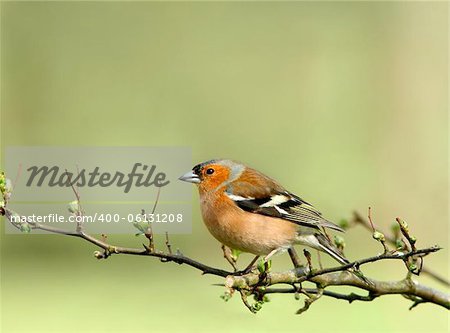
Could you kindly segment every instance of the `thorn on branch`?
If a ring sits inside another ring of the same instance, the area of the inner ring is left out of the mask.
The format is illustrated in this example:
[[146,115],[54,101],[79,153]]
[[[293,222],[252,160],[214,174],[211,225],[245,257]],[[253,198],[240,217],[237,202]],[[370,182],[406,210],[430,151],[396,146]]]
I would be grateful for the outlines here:
[[414,302],[409,308],[409,310],[411,310],[420,304],[425,303],[427,302],[422,299],[419,299],[415,301]]
[[411,310],[420,304],[425,303],[427,303],[428,302],[423,299],[414,295],[410,295],[404,294],[403,297],[412,301],[413,301],[413,303],[409,308],[409,310]]

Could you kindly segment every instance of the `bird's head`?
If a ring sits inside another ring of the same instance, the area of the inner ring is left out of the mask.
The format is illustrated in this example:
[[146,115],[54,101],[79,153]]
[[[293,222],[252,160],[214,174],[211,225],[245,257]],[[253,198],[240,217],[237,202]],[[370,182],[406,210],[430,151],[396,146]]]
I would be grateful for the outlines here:
[[211,160],[198,164],[190,171],[180,177],[180,180],[196,184],[201,192],[209,192],[221,188],[240,176],[240,175],[244,170],[245,166],[235,161],[222,159],[218,160]]

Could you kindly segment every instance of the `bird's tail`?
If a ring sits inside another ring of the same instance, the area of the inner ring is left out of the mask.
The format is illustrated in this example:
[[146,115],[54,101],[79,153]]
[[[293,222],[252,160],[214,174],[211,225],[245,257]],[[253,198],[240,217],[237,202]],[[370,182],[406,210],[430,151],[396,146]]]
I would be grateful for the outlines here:
[[[314,235],[318,242],[318,249],[328,254],[336,260],[342,265],[350,264],[350,261],[344,257],[336,247],[322,234],[318,233]],[[356,267],[352,267],[347,269],[354,274],[365,283],[370,285],[374,284],[370,280],[366,278],[362,272]]]
[[350,263],[350,261],[344,257],[342,253],[332,244],[330,242],[323,234],[317,233],[314,235],[318,242],[317,245],[317,249],[322,251],[328,254],[341,264],[345,265]]

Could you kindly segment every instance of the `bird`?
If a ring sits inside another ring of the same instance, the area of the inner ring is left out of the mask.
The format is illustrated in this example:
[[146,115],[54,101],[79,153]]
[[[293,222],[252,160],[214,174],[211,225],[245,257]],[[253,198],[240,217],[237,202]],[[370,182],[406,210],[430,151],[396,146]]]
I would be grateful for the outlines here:
[[195,184],[198,188],[202,218],[208,230],[218,241],[230,248],[256,255],[255,261],[259,256],[263,256],[266,262],[275,254],[291,249],[297,244],[315,249],[326,253],[343,265],[350,263],[330,241],[324,230],[331,229],[340,232],[345,232],[341,227],[323,217],[319,211],[306,201],[286,189],[276,181],[262,173],[237,161],[226,159],[213,159],[196,165],[189,171],[180,177],[179,180]]

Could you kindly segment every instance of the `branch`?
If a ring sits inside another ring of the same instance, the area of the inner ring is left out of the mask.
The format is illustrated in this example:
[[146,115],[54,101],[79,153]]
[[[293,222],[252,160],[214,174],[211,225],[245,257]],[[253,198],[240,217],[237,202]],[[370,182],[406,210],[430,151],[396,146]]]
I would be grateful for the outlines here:
[[[439,282],[448,287],[450,287],[450,281],[447,279],[441,276],[427,267],[423,266],[421,272],[429,276]],[[355,211],[353,214],[353,220],[354,224],[358,224],[370,231],[372,231],[372,227],[369,223],[362,215]],[[395,246],[397,245],[397,238],[386,235],[383,231],[383,233],[385,236],[387,242],[392,245]]]
[[[97,250],[94,254],[97,259],[105,259],[114,254],[123,254],[154,257],[160,258],[161,262],[174,262],[180,264],[185,264],[193,267],[199,270],[204,274],[210,274],[225,277],[233,273],[224,270],[208,266],[185,256],[181,252],[177,251],[175,254],[167,253],[160,251],[151,251],[149,247],[143,244],[143,249],[115,246],[86,233],[83,231],[71,231],[43,225],[37,222],[28,222],[32,230],[41,230],[52,233],[81,238],[95,245],[104,250],[103,254]],[[18,227],[11,219],[12,215],[15,213],[5,208],[5,216],[17,229]]]
[[[170,262],[187,265],[199,270],[204,274],[210,274],[225,278],[226,292],[222,299],[227,300],[237,291],[246,307],[255,314],[267,300],[267,295],[276,293],[285,294],[294,294],[296,298],[305,297],[304,306],[297,311],[298,314],[302,313],[323,296],[330,297],[350,302],[357,301],[367,302],[384,295],[393,294],[401,295],[412,301],[411,309],[422,303],[431,303],[450,310],[450,296],[442,292],[421,284],[412,279],[412,274],[420,275],[421,267],[417,267],[416,263],[422,263],[424,257],[440,250],[440,246],[435,246],[419,249],[415,247],[416,239],[410,235],[406,223],[397,219],[405,242],[403,247],[390,250],[384,242],[397,244],[397,240],[388,238],[376,230],[374,225],[364,224],[373,231],[373,238],[382,243],[384,249],[384,253],[367,258],[361,259],[345,265],[317,270],[312,268],[310,252],[304,252],[308,262],[307,266],[301,266],[297,255],[294,250],[289,252],[295,268],[284,272],[270,272],[270,262],[257,266],[257,271],[248,270],[232,272],[209,266],[183,255],[178,249],[174,254],[167,233],[165,237],[167,252],[155,250],[153,242],[153,236],[150,223],[144,233],[150,245],[143,244],[143,248],[132,248],[117,246],[106,242],[106,236],[99,239],[85,232],[79,225],[74,232],[49,226],[34,221],[20,222],[14,221],[13,217],[21,216],[7,208],[7,202],[10,196],[0,176],[0,187],[3,197],[3,203],[0,207],[0,213],[15,227],[24,232],[28,232],[32,230],[42,230],[47,232],[80,238],[95,245],[103,251],[94,251],[94,256],[98,259],[106,259],[115,254],[135,255],[159,258],[161,262]],[[375,263],[384,260],[399,260],[407,266],[407,273],[404,279],[397,281],[380,281],[366,277],[360,272],[360,267],[371,263]],[[367,292],[367,296],[353,293],[346,294],[325,289],[332,286],[351,286]],[[75,214],[80,214],[79,195],[77,195],[77,206],[71,211]],[[315,284],[317,288],[303,288],[302,282],[309,282]],[[249,295],[254,297],[255,303],[249,302]],[[289,288],[280,288],[279,285],[289,285]],[[354,216],[361,221],[366,221],[359,216]],[[340,240],[342,248],[344,243]],[[436,275],[427,271],[432,276]]]
[[[406,252],[385,253],[375,256],[355,261],[346,265],[314,271],[310,271],[304,267],[284,272],[267,273],[264,287],[280,284],[296,284],[308,281],[318,284],[323,288],[339,285],[353,286],[370,292],[368,296],[357,295],[353,293],[346,295],[323,290],[323,295],[352,302],[356,300],[363,301],[369,301],[386,294],[398,294],[415,296],[420,298],[422,302],[430,302],[450,309],[450,299],[448,295],[408,279],[391,282],[383,282],[370,279],[366,282],[347,270],[356,267],[383,260],[403,260],[409,257],[419,255],[423,256],[441,250],[436,246],[424,249],[419,249],[413,252]],[[204,274],[210,274],[226,278],[225,285],[228,289],[239,290],[250,290],[261,285],[260,275],[252,273],[240,276],[234,273],[206,265],[190,258],[182,254],[178,251],[174,254],[157,251],[150,251],[149,246],[143,245],[144,249],[115,246],[82,231],[69,231],[43,225],[36,222],[29,222],[31,228],[48,232],[81,238],[103,249],[103,253],[96,251],[95,256],[99,259],[105,259],[114,254],[123,254],[156,257],[163,262],[173,262],[190,266],[199,270]],[[263,294],[282,293],[297,293],[295,289],[268,288]],[[5,215],[9,222],[14,213],[6,208]],[[313,294],[317,293],[319,289],[303,289],[308,293]]]
[[[291,270],[286,272],[276,272],[267,274],[267,280],[264,285],[265,287],[278,284],[289,284],[294,285],[305,281],[309,281],[319,285],[321,289],[331,286],[351,286],[368,291],[370,295],[364,296],[353,294],[346,295],[326,292],[327,296],[331,296],[341,299],[345,299],[351,302],[355,300],[360,300],[369,301],[374,299],[383,295],[392,294],[408,295],[420,298],[423,303],[427,302],[436,304],[450,310],[450,296],[441,292],[420,284],[410,279],[405,279],[398,281],[379,281],[372,279],[367,280],[371,283],[366,283],[355,275],[347,271],[343,272],[318,272],[311,275],[305,274],[296,270]],[[245,276],[227,276],[225,286],[230,289],[242,290],[249,290],[259,286],[261,282],[258,274],[249,274]],[[280,291],[281,290],[268,288],[267,290],[271,293]],[[295,290],[291,289],[283,292],[295,293]]]
[[[325,289],[322,293],[323,296],[331,297],[336,299],[348,301],[350,304],[354,301],[363,301],[368,302],[374,300],[375,297],[370,294],[366,296],[357,294],[356,293],[344,294],[326,290]],[[292,288],[270,288],[266,289],[265,294],[294,294],[298,293],[298,289],[294,287]],[[304,288],[303,290],[310,294],[316,294],[319,292],[318,289],[310,288]]]

